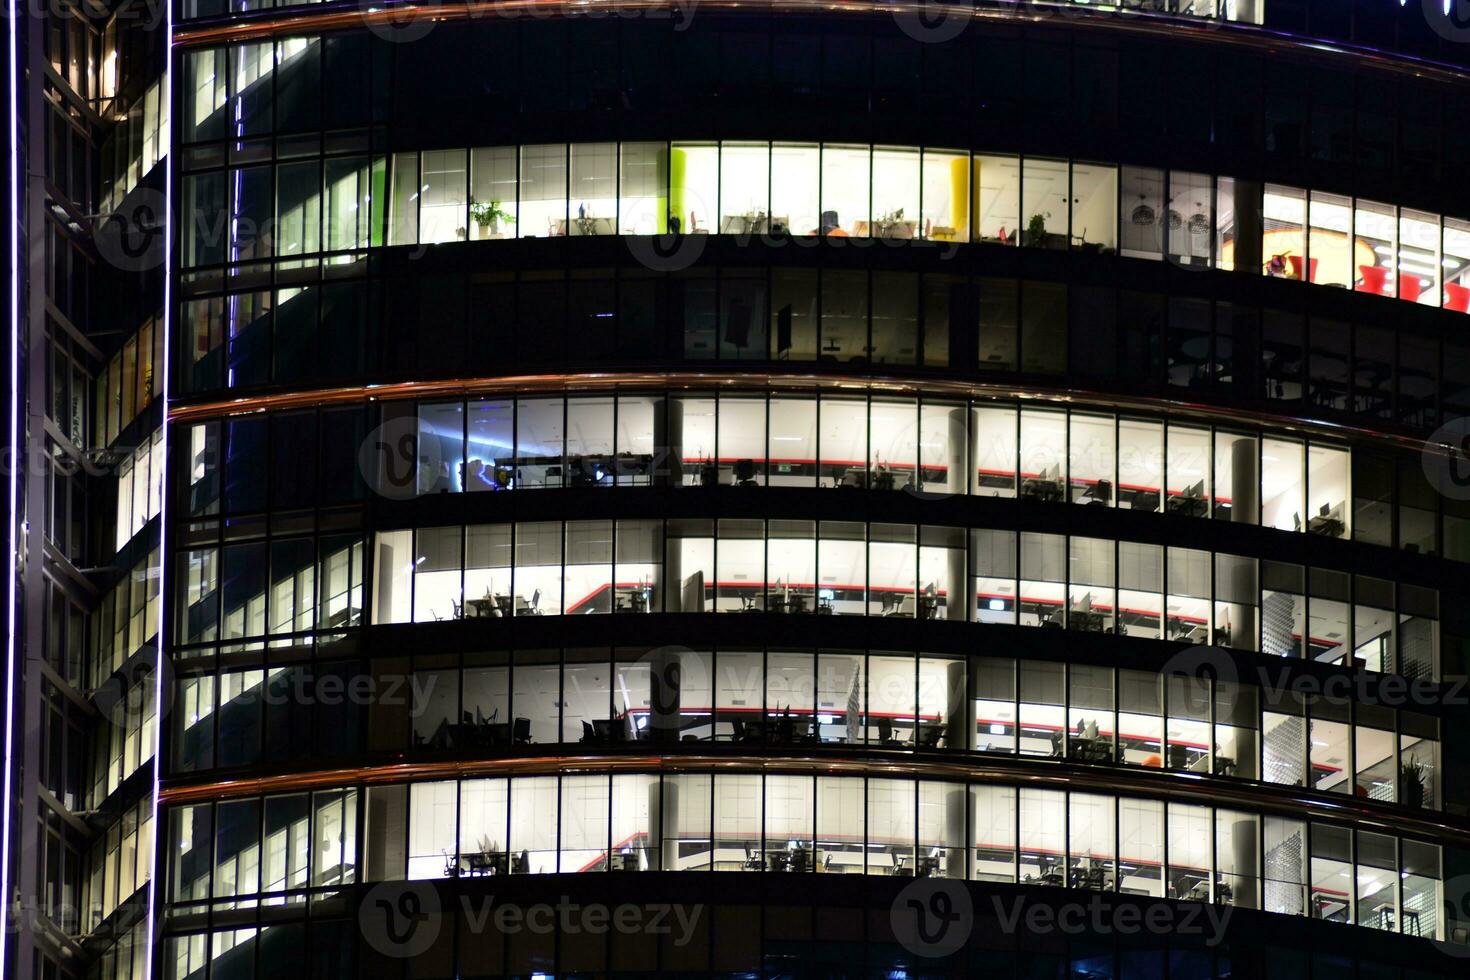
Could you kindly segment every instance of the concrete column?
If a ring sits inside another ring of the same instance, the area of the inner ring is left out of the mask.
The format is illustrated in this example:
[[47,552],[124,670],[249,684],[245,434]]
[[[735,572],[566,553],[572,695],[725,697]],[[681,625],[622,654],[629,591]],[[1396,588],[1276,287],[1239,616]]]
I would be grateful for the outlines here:
[[946,599],[946,619],[965,622],[971,618],[974,606],[973,581],[968,574],[966,551],[962,548],[948,549],[946,556],[946,573],[948,584],[948,591]]
[[[1232,499],[1231,522],[1254,524],[1258,520],[1260,493],[1259,445],[1253,438],[1236,438],[1231,445],[1232,475],[1230,491]],[[1243,600],[1230,602],[1230,619],[1232,631],[1229,646],[1234,649],[1255,650],[1258,646],[1259,629],[1257,604],[1258,587],[1252,563],[1241,562],[1234,568],[1229,586],[1231,596]]]
[[678,544],[681,539],[665,536],[664,591],[666,612],[683,612],[682,605],[683,584],[682,563],[682,554]]
[[945,748],[973,749],[974,727],[971,716],[966,664],[964,660],[948,663],[946,671],[946,717],[948,721],[944,742]]
[[[660,486],[680,486],[683,481],[683,403],[677,400],[665,398],[661,403],[662,411],[656,409],[654,423],[655,471],[653,475],[654,484]],[[663,453],[662,464],[658,460],[659,452]]]
[[651,740],[673,742],[679,740],[682,668],[678,649],[659,648],[650,654],[650,712],[649,731]]
[[946,451],[945,455],[946,477],[943,490],[948,493],[965,494],[967,484],[966,457],[967,444],[966,409],[956,408],[949,411],[946,426]]
[[1234,440],[1231,446],[1232,476],[1230,490],[1232,499],[1231,522],[1253,524],[1257,523],[1259,511],[1260,477],[1258,444],[1254,438],[1241,437]]
[[968,791],[964,786],[951,786],[945,792],[945,838],[951,842],[958,842],[958,846],[948,847],[945,852],[943,875],[950,878],[965,879],[968,861],[968,815],[967,811]]
[[1235,907],[1253,909],[1259,907],[1257,876],[1260,872],[1258,849],[1257,828],[1255,819],[1241,819],[1234,822],[1232,829],[1232,855],[1238,875],[1231,883],[1233,894],[1232,900]]
[[[677,800],[677,787],[671,783],[656,778],[648,787],[649,837],[647,852],[648,870],[672,869],[676,867],[677,845],[669,843],[677,838],[677,827],[664,824],[665,801],[672,803]],[[672,818],[674,807],[670,805],[667,810]]]
[[1262,273],[1265,257],[1262,253],[1263,212],[1263,185],[1258,182],[1237,179],[1234,184],[1234,197],[1233,202],[1236,233],[1234,244],[1234,266],[1236,270],[1258,275]]

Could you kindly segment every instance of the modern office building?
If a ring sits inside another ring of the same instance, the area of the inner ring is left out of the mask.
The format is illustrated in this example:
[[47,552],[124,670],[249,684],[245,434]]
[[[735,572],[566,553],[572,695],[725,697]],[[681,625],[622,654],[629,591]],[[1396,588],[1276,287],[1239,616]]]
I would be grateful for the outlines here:
[[0,889],[7,913],[0,937],[0,976],[31,978],[140,978],[146,975],[148,889],[153,863],[155,704],[163,444],[164,172],[169,137],[165,31],[142,4],[58,2],[10,5],[6,12],[4,219],[6,400],[3,471],[6,542],[4,717],[3,833],[0,837]]
[[[136,341],[109,337],[126,377],[168,356],[167,399],[128,386],[85,445],[163,424],[166,438],[120,505],[85,663],[161,683],[86,796],[112,821],[81,853],[92,895],[133,910],[155,975],[171,979],[582,975],[1458,978],[1470,962],[1470,796],[1466,694],[1470,493],[1457,465],[1470,394],[1469,33],[1437,0],[1218,0],[964,5],[600,2],[184,3],[175,9],[155,131],[98,200],[111,207],[156,186],[172,212],[166,295]],[[92,975],[140,976],[148,961],[112,956]],[[148,738],[160,716],[156,798]]]

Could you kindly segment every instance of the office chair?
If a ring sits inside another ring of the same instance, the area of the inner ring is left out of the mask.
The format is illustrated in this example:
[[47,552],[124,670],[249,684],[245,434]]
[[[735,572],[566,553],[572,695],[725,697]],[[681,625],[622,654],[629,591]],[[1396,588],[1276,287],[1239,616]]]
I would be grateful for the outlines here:
[[744,487],[757,486],[756,476],[756,467],[752,459],[739,459],[734,465],[734,476],[736,485]]
[[541,590],[537,587],[533,592],[530,602],[530,609],[533,615],[540,615],[539,606],[539,600],[542,594]]

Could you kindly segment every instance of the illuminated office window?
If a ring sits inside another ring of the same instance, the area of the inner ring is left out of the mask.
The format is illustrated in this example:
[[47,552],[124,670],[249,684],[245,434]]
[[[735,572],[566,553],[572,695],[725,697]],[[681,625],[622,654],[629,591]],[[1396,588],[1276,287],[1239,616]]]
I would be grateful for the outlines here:
[[1306,193],[1303,189],[1267,183],[1264,196],[1262,232],[1262,257],[1264,274],[1276,278],[1301,279],[1301,270],[1306,260],[1306,222],[1307,216]]
[[940,241],[966,242],[970,241],[970,157],[968,153],[927,149],[923,151],[922,174],[922,205],[920,213],[920,230],[923,237]]
[[1164,174],[1162,170],[1132,167],[1122,167],[1121,171],[1119,207],[1119,249],[1122,256],[1150,259],[1161,259],[1164,253],[1164,232],[1168,219],[1165,209]]
[[[819,202],[822,174],[822,153],[816,144],[777,143],[772,145],[770,170],[771,178],[770,199],[771,229],[773,233],[787,232],[794,235],[812,235],[820,233],[821,209]],[[865,189],[862,193],[863,207],[866,211],[867,197]],[[861,173],[866,184],[866,166]],[[728,206],[721,207],[728,215]],[[728,172],[729,167],[724,167],[721,172]]]
[[422,192],[418,242],[425,244],[468,240],[466,150],[453,150],[425,151],[422,155]]
[[1117,249],[1118,193],[1118,172],[1116,167],[1089,163],[1075,163],[1071,169],[1071,245],[1086,251],[1108,253]]
[[568,201],[567,194],[567,144],[524,145],[521,149],[520,184],[520,206],[517,225],[520,237],[560,236],[567,234]]
[[870,221],[871,147],[828,144],[822,147],[821,192],[821,214],[816,234],[839,236],[875,237]]
[[573,235],[609,235],[617,233],[618,183],[618,145],[614,143],[573,143],[570,152],[569,216],[565,233]]
[[921,176],[920,151],[916,148],[874,147],[871,158],[872,176],[871,220],[866,231],[868,237],[907,240],[918,238],[922,232],[920,202]]
[[618,173],[618,235],[662,235],[673,230],[669,220],[670,202],[667,196],[669,185],[669,147],[663,142],[621,143]]
[[1400,212],[1399,227],[1400,250],[1398,259],[1399,285],[1398,298],[1431,306],[1440,306],[1442,264],[1440,250],[1440,219],[1438,215],[1404,209]]
[[976,155],[973,159],[973,179],[975,190],[977,240],[1015,245],[1020,243],[1021,182],[1020,161],[1018,157]]
[[1301,268],[1301,259],[1290,263],[1294,278],[1325,285],[1347,287],[1356,280],[1356,266],[1372,260],[1371,251],[1358,243],[1352,234],[1351,198],[1314,190],[1310,195],[1309,213],[1310,225],[1308,245],[1309,257],[1307,266]]
[[[772,198],[772,147],[766,143],[725,142],[720,149],[719,206],[718,233],[760,235],[781,232],[793,232],[791,206],[798,205],[798,216],[806,212],[802,200],[816,201],[815,147],[809,153],[797,146],[787,146],[780,154],[781,163],[804,166],[789,186],[785,183],[786,175],[782,175],[782,190],[779,199]],[[782,206],[782,214],[772,209],[777,199]],[[706,205],[713,214],[714,201]]]
[[1068,165],[1066,161],[1026,157],[1023,161],[1021,189],[1022,219],[1025,223],[1021,236],[1021,244],[1027,247],[1061,249],[1068,248],[1070,197]]
[[475,240],[514,238],[517,233],[518,191],[517,151],[515,147],[486,147],[472,150],[470,156],[470,239]]
[[1355,214],[1355,241],[1365,247],[1363,261],[1358,263],[1355,270],[1355,287],[1358,291],[1389,297],[1398,295],[1399,285],[1397,272],[1397,221],[1393,205],[1357,200]]
[[717,143],[685,143],[675,142],[670,149],[668,223],[668,231],[688,234],[703,233],[737,233],[723,229],[718,212],[720,189],[720,149]]
[[1462,313],[1470,313],[1470,222],[1461,219],[1445,218],[1442,237],[1443,247],[1443,308]]
[[419,234],[419,203],[423,187],[420,178],[418,153],[398,153],[393,155],[391,165],[392,184],[389,217],[388,244],[392,246],[417,243]]
[[1166,216],[1168,255],[1171,260],[1190,268],[1208,267],[1211,263],[1212,230],[1211,213],[1211,177],[1206,174],[1171,171],[1168,176],[1169,184],[1169,204]]

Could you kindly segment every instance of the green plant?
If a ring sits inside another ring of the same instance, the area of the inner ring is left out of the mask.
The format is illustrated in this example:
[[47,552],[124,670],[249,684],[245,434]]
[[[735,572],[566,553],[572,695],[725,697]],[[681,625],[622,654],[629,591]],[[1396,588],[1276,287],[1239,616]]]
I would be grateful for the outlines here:
[[509,213],[502,208],[500,201],[493,201],[486,203],[472,201],[470,205],[470,214],[476,224],[483,228],[489,227],[503,220],[508,222],[511,218]]
[[1050,212],[1033,214],[1029,219],[1026,231],[1026,241],[1033,246],[1039,246],[1044,243],[1046,232],[1046,220],[1051,216]]
[[1426,769],[1416,758],[1411,756],[1400,765],[1400,801],[1411,806],[1422,807],[1426,794]]

